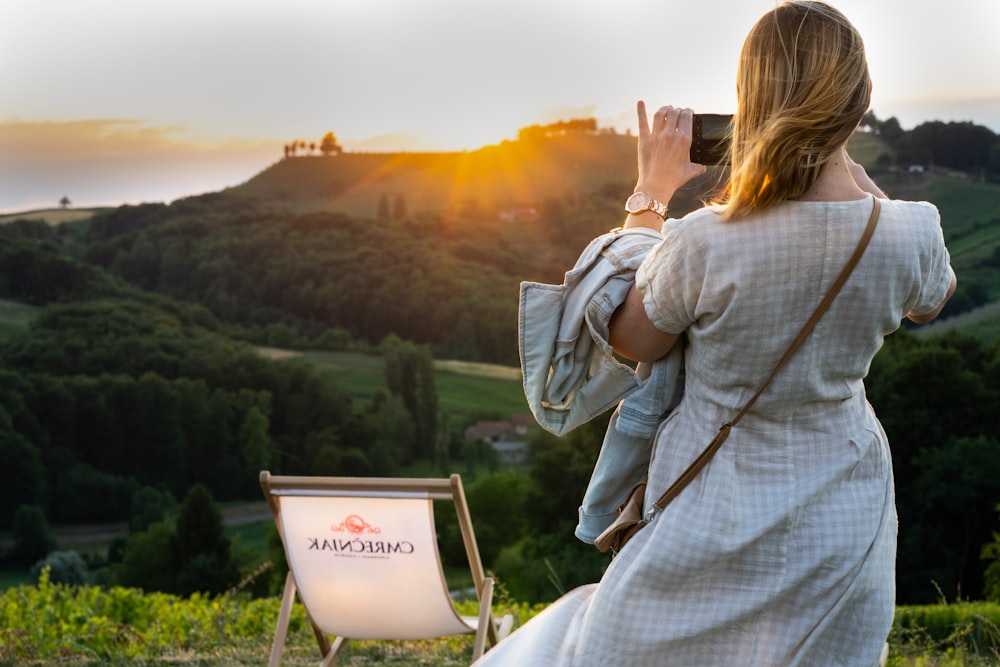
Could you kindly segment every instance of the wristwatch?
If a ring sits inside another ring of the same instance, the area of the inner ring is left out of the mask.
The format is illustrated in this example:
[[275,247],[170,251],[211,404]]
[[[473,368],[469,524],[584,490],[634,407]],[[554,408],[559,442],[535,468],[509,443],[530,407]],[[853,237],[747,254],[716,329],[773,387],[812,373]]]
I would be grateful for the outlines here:
[[634,214],[638,214],[648,210],[654,212],[666,221],[667,215],[667,205],[658,201],[645,193],[641,192],[634,192],[627,200],[625,204],[625,210],[630,213]]

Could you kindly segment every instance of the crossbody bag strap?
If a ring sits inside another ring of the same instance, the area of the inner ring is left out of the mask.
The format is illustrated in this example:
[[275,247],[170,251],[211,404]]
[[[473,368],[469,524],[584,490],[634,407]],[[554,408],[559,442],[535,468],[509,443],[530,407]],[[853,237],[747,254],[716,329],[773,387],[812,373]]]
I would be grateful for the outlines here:
[[873,209],[866,227],[853,253],[823,299],[765,380],[732,420],[723,424],[712,441],[645,514],[645,518],[647,522],[675,498],[701,471],[728,437],[732,427],[742,419],[784,365],[793,355],[808,336],[825,313],[849,277],[865,251],[874,233],[880,213],[880,202],[878,197],[874,197]]

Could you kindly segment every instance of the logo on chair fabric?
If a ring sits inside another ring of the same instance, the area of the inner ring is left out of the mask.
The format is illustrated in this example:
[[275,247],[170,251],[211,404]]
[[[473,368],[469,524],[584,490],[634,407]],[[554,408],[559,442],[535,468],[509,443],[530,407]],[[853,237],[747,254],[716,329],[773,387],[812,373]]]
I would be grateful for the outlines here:
[[366,532],[370,534],[377,534],[381,533],[381,529],[368,523],[365,519],[357,515],[349,515],[340,524],[334,524],[330,526],[331,531],[336,532],[348,532],[354,534],[360,534]]
[[329,529],[335,533],[348,533],[344,536],[327,538],[313,537],[306,537],[309,551],[327,552],[338,557],[377,559],[386,559],[399,555],[413,554],[417,548],[412,542],[404,540],[391,541],[364,539],[361,534],[376,535],[381,534],[381,528],[373,525],[360,516],[351,514],[341,522],[330,525]]

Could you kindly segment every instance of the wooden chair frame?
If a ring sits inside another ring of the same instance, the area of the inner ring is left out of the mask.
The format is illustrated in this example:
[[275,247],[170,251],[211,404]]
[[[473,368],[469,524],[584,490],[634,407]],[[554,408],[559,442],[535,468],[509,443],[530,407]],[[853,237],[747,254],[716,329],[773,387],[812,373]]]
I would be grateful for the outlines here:
[[[260,484],[277,526],[288,558],[289,552],[282,524],[282,498],[288,496],[352,496],[370,498],[417,497],[454,503],[468,563],[480,609],[476,628],[471,627],[465,632],[474,633],[473,662],[485,652],[487,638],[492,646],[510,632],[513,619],[508,615],[498,624],[492,611],[493,579],[485,574],[482,564],[460,476],[455,473],[448,478],[377,478],[277,476],[263,470],[260,474]],[[289,557],[290,568],[286,581],[269,663],[269,667],[276,667],[280,665],[293,605],[297,595],[303,601]],[[307,606],[306,613],[322,656],[321,667],[335,665],[349,637],[339,636],[331,643],[328,631],[315,622]],[[441,575],[441,583],[447,594],[440,558],[436,558],[438,570]]]

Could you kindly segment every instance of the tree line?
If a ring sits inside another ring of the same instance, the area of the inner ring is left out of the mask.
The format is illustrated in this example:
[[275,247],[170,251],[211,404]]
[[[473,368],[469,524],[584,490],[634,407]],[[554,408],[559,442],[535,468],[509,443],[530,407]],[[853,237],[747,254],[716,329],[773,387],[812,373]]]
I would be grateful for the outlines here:
[[892,164],[901,166],[920,165],[925,167],[940,166],[962,171],[986,171],[992,180],[1000,181],[1000,137],[989,128],[967,121],[957,122],[931,121],[922,123],[909,131],[904,130],[895,116],[884,120],[878,119],[872,110],[865,115],[861,126],[884,139],[896,155],[883,154],[879,159],[879,164],[884,166]]
[[596,118],[589,118],[573,119],[566,121],[560,121],[543,125],[534,124],[520,128],[518,132],[518,140],[537,140],[557,136],[561,136],[569,134],[592,134],[598,131]]
[[293,213],[245,203],[240,210],[227,210],[228,201],[217,206],[200,204],[127,206],[93,218],[80,258],[83,265],[99,268],[137,288],[204,305],[220,321],[240,327],[257,342],[282,327],[293,330],[296,338],[311,340],[334,328],[344,330],[352,337],[374,344],[391,334],[433,347],[435,356],[509,364],[516,363],[516,298],[519,276],[537,272],[537,262],[547,263],[549,251],[521,252],[538,234],[515,240],[511,231],[497,232],[497,222],[469,225],[431,216],[408,218],[390,226],[331,212]]
[[292,157],[297,157],[300,151],[310,155],[314,154],[317,150],[324,156],[337,155],[344,151],[333,132],[327,132],[322,138],[318,144],[314,141],[308,143],[304,140],[298,139],[284,145],[284,156],[286,159]]
[[[397,467],[431,455],[437,439],[437,405],[429,349],[389,336],[372,353],[383,355],[387,376],[386,390],[358,409],[342,391],[306,363],[270,361],[249,344],[229,337],[224,328],[204,307],[157,295],[143,294],[96,269],[46,251],[30,241],[0,246],[0,295],[34,303],[51,299],[27,329],[0,342],[0,456],[13,480],[0,491],[0,529],[6,529],[19,504],[43,505],[51,521],[72,522],[120,520],[128,516],[132,495],[143,486],[161,486],[179,498],[195,483],[204,483],[218,499],[257,498],[257,472],[266,467],[302,474],[394,474]],[[59,268],[71,278],[60,292],[56,275],[43,290],[18,278]]]

